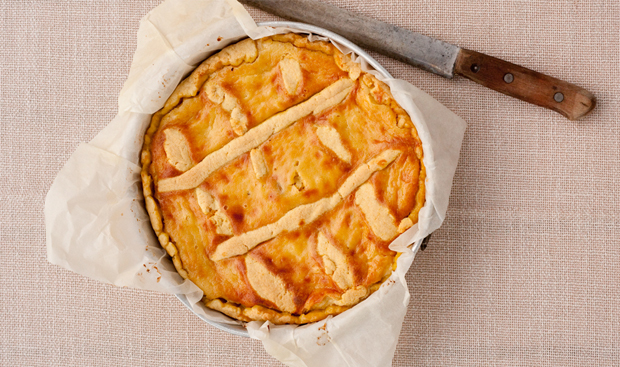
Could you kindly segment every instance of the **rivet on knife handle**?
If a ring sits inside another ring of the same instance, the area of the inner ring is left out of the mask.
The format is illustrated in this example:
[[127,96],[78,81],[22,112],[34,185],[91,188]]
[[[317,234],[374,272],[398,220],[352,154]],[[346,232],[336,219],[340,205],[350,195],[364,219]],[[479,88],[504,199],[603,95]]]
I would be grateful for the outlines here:
[[571,120],[577,120],[591,111],[596,103],[595,97],[588,91],[575,85],[497,58],[488,55],[465,49],[461,49],[457,58],[454,70],[456,74],[464,76],[486,87],[508,95],[558,112]]
[[363,47],[373,50],[447,78],[452,78],[454,74],[460,74],[487,87],[534,104],[554,110],[573,120],[580,118],[592,110],[595,105],[595,97],[587,91],[577,86],[489,56],[469,50],[441,41],[321,2],[310,0],[239,0],[240,2],[251,5],[285,18],[315,25],[332,31]]

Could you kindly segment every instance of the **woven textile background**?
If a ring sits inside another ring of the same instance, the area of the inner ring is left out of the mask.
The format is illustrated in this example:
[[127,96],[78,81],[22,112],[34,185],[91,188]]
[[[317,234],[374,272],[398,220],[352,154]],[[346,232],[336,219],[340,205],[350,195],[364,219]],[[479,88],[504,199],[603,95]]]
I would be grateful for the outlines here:
[[[428,248],[419,254],[407,276],[412,297],[394,360],[394,366],[504,365],[509,366],[548,366],[619,365],[620,355],[620,2],[603,0],[415,0],[329,0],[332,4],[522,65],[583,86],[598,96],[598,107],[581,122],[569,122],[560,115],[501,95],[462,78],[447,80],[373,53],[389,72],[422,88],[466,120],[468,124],[446,222],[433,236]],[[231,336],[202,322],[171,296],[110,286],[74,274],[46,262],[43,208],[45,195],[57,173],[80,142],[89,140],[113,118],[117,111],[116,100],[130,67],[140,18],[158,4],[159,0],[48,1],[0,0],[0,365],[152,366],[183,365],[222,366],[282,366],[265,352],[259,341]],[[257,21],[278,19],[268,14],[249,8]]]

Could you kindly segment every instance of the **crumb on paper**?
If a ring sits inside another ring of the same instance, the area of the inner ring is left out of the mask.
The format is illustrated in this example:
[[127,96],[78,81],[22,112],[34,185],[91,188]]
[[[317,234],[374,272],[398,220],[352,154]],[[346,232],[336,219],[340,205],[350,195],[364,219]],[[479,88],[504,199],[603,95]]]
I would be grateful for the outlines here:
[[326,344],[331,342],[331,338],[326,328],[326,323],[317,329],[322,331],[322,332],[317,338],[316,342],[318,346],[325,346]]
[[[158,283],[160,282],[162,277],[162,273],[160,271],[157,266],[157,263],[149,262],[147,263],[143,263],[142,265],[146,270],[146,272],[150,274],[151,272],[151,270],[155,270],[158,274],[156,280]],[[143,272],[141,272],[137,275],[142,276],[143,276]],[[147,249],[148,251],[148,247],[147,245]]]
[[385,281],[384,284],[385,287],[388,287],[394,284],[395,284],[396,281],[393,279],[389,279]]

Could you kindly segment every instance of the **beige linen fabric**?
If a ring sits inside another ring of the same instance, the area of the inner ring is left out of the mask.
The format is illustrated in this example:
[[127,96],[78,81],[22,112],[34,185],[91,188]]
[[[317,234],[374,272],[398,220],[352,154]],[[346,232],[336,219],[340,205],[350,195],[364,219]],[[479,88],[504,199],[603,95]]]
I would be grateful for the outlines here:
[[[407,276],[412,297],[394,360],[394,366],[481,365],[548,366],[618,365],[620,356],[620,3],[606,0],[517,1],[491,0],[386,1],[330,0],[335,5],[538,70],[585,87],[598,96],[599,106],[581,122],[569,122],[558,114],[509,98],[462,79],[447,80],[373,53],[391,73],[420,87],[465,119],[468,124],[446,222],[433,236],[428,248],[419,254]],[[282,366],[267,354],[258,341],[231,336],[202,322],[171,296],[101,284],[46,263],[43,211],[44,197],[58,171],[81,141],[88,141],[116,115],[116,100],[132,61],[139,19],[161,1],[36,1],[0,0],[0,268],[0,365],[153,366],[184,365],[223,366]],[[277,20],[274,16],[249,8],[256,20]]]

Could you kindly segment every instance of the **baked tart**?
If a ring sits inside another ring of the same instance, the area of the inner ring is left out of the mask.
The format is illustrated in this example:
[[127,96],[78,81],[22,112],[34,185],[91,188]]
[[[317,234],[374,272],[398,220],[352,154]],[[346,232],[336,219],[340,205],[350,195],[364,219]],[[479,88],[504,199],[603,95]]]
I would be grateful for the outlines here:
[[181,82],[161,110],[155,113],[144,139],[141,174],[146,205],[155,233],[181,276],[194,282],[204,293],[204,305],[241,321],[268,320],[276,324],[313,322],[349,309],[370,295],[388,278],[396,265],[397,254],[387,247],[396,237],[417,222],[418,213],[425,200],[425,174],[422,145],[410,117],[394,100],[388,87],[328,42],[310,41],[307,37],[291,33],[255,40],[247,39],[227,47],[206,60]]

